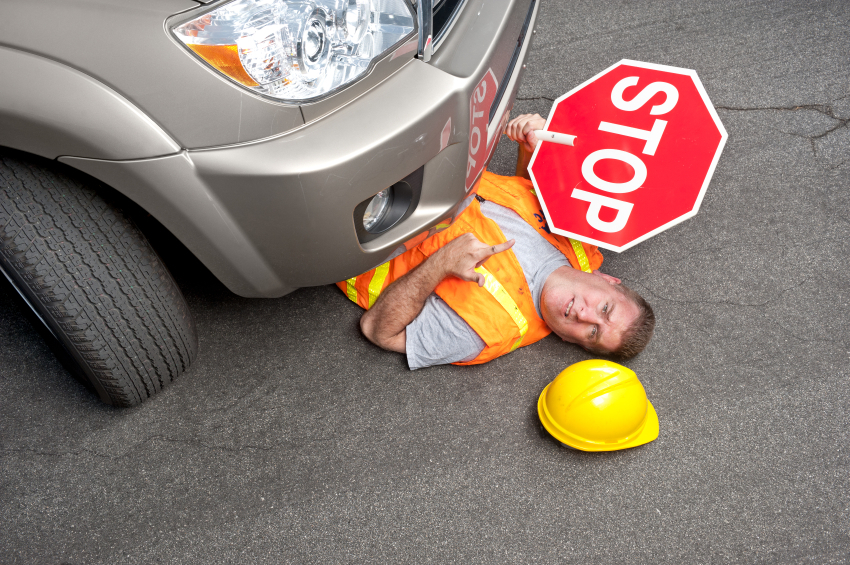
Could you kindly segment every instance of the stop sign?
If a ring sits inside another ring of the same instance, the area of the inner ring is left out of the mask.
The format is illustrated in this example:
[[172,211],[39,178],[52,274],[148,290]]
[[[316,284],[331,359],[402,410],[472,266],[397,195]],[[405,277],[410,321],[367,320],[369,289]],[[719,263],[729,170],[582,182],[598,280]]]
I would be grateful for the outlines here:
[[528,166],[551,231],[618,252],[622,251],[696,214],[727,138],[727,134],[695,71],[628,60],[622,60],[555,101],[546,124],[547,131],[577,135],[576,147],[572,147],[544,141],[538,144]]

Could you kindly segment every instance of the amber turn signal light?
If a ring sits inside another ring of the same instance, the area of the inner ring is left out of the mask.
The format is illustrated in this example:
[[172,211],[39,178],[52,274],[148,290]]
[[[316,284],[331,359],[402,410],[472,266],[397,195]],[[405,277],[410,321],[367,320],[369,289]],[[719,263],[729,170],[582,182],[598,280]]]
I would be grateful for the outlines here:
[[229,77],[246,86],[253,87],[259,85],[256,81],[250,77],[244,69],[240,61],[237,49],[237,45],[213,45],[191,44],[187,46],[189,47],[204,60],[215,68]]

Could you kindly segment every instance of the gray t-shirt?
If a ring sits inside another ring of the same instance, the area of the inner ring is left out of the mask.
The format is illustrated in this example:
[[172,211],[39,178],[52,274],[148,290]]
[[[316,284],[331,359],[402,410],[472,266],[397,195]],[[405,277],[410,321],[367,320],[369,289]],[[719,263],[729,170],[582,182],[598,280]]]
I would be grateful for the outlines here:
[[[421,313],[406,327],[406,349],[408,362],[411,370],[430,366],[474,359],[487,346],[472,328],[438,296],[433,293],[428,298]],[[570,265],[565,256],[511,209],[486,201],[480,204],[483,215],[497,223],[507,240],[514,239],[516,244],[505,253],[514,253],[522,269],[531,292],[535,308],[540,316],[540,298],[544,283],[550,274],[558,268]],[[474,197],[469,197],[462,205],[464,209]]]

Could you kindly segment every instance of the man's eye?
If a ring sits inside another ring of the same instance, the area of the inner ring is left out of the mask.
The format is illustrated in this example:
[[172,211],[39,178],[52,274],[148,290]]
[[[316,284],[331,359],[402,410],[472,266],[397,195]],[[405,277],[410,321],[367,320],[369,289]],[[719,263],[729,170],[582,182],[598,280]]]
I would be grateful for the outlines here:
[[609,307],[608,304],[605,304],[603,307],[602,311],[603,313],[607,313]]
[[598,328],[599,327],[594,325],[591,329],[590,334],[590,338],[593,339],[594,339],[597,333]]

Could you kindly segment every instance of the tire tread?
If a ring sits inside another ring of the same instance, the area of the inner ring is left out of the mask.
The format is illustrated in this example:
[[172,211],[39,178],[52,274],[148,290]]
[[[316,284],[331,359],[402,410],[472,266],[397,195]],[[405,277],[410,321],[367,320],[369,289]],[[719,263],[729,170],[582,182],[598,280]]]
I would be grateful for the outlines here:
[[197,338],[188,306],[173,278],[140,231],[120,210],[106,201],[95,189],[71,175],[66,175],[58,165],[0,152],[0,260],[17,273],[42,309],[59,327],[67,346],[75,349],[87,378],[98,380],[114,405],[129,406],[137,404],[159,391],[188,367],[197,353]]

